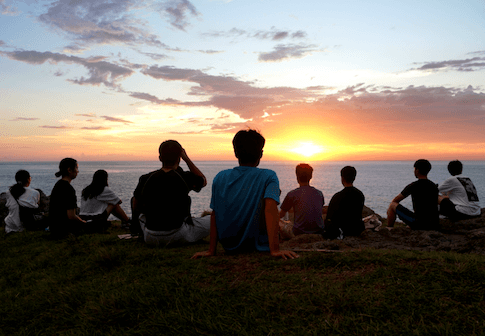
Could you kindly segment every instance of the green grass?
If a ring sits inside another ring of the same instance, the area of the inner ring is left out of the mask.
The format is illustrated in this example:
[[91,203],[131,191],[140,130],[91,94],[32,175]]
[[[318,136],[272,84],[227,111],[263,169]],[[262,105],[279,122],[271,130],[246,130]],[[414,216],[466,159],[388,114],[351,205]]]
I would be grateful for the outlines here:
[[118,240],[116,229],[105,235],[89,235],[58,241],[49,240],[46,233],[21,233],[0,237],[0,334],[7,335],[154,335],[378,335],[485,335],[485,256],[448,253],[430,253],[390,250],[368,250],[340,253],[301,252],[299,259],[287,261],[273,259],[267,254],[251,254],[235,256],[221,256],[197,260],[188,259],[194,252],[207,249],[207,244],[169,248],[150,248],[138,241]]

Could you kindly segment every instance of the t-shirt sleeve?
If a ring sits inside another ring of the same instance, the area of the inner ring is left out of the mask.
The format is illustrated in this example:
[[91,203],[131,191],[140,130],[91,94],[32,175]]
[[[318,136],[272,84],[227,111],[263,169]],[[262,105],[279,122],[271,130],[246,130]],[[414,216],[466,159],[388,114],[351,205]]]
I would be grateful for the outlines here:
[[281,210],[285,211],[289,211],[293,206],[293,198],[291,196],[291,192],[289,192],[286,196],[281,206]]
[[415,184],[415,182],[414,182],[410,184],[405,187],[401,192],[401,193],[404,197],[405,198],[409,196],[410,195],[411,195],[413,189]]
[[269,177],[267,185],[264,193],[263,198],[269,198],[274,199],[279,205],[280,190],[279,185],[279,181],[276,174],[277,173],[271,172],[271,176]]
[[139,200],[141,199],[141,195],[146,181],[147,179],[146,175],[140,176],[138,184],[134,191],[134,197],[138,199]]
[[455,180],[454,182],[453,178],[449,178],[444,181],[443,182],[438,188],[440,193],[446,193],[454,189],[456,185]]
[[120,199],[109,187],[105,187],[103,191],[100,195],[97,196],[97,200],[100,201],[105,202],[109,204],[117,205],[121,200]]
[[202,177],[195,174],[191,172],[184,172],[183,175],[186,182],[190,190],[192,190],[198,192],[203,188],[204,180]]

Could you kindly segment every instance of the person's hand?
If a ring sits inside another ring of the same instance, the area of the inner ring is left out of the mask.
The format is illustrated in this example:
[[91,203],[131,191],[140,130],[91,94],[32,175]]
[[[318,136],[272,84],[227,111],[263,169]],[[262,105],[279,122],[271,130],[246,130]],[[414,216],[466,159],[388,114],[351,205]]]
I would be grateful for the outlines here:
[[271,252],[272,257],[280,258],[280,257],[285,260],[299,258],[299,255],[292,251],[286,250],[280,250],[275,252]]
[[188,156],[184,148],[183,149],[182,147],[181,158],[183,161],[187,161],[188,157]]
[[207,250],[207,251],[198,252],[193,255],[190,259],[196,259],[204,257],[213,256],[214,254]]

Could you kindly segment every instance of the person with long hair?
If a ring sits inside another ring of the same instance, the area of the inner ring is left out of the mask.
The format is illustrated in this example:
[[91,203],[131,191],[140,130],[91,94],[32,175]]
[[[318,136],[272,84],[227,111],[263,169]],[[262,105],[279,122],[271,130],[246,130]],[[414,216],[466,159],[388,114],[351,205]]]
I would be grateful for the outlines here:
[[76,214],[77,206],[77,199],[75,191],[71,185],[71,181],[76,178],[79,172],[78,168],[78,164],[76,160],[72,158],[65,158],[59,162],[59,170],[54,176],[62,178],[55,184],[50,197],[49,212],[50,230],[53,235],[59,238],[65,236],[70,233],[75,234],[81,233],[85,227],[86,221],[82,219]]
[[93,174],[93,179],[90,185],[83,189],[82,194],[81,202],[80,217],[85,220],[92,223],[92,229],[95,231],[104,231],[109,227],[110,223],[108,220],[109,215],[112,214],[123,222],[128,224],[129,218],[121,207],[122,200],[108,187],[108,173],[104,170],[98,170]]
[[31,177],[28,171],[24,170],[19,170],[15,175],[16,184],[12,185],[7,192],[7,201],[6,205],[9,209],[9,213],[5,219],[5,231],[6,233],[23,231],[24,229],[31,230],[35,230],[35,225],[32,221],[28,221],[29,217],[33,218],[32,214],[38,208],[40,200],[40,192],[30,187],[31,181]]

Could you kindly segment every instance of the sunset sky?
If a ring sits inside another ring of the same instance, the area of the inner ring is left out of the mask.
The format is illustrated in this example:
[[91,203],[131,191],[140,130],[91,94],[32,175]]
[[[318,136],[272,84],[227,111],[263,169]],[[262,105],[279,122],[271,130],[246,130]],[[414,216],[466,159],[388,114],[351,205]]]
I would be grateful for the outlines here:
[[67,156],[81,160],[154,160],[161,140],[178,139],[194,160],[229,160],[234,158],[231,141],[236,131],[249,127],[259,129],[267,140],[264,155],[267,160],[346,160],[485,159],[485,2],[481,0],[453,1],[439,0],[399,1],[175,0],[171,1],[99,0],[0,0],[0,161],[55,161]]

